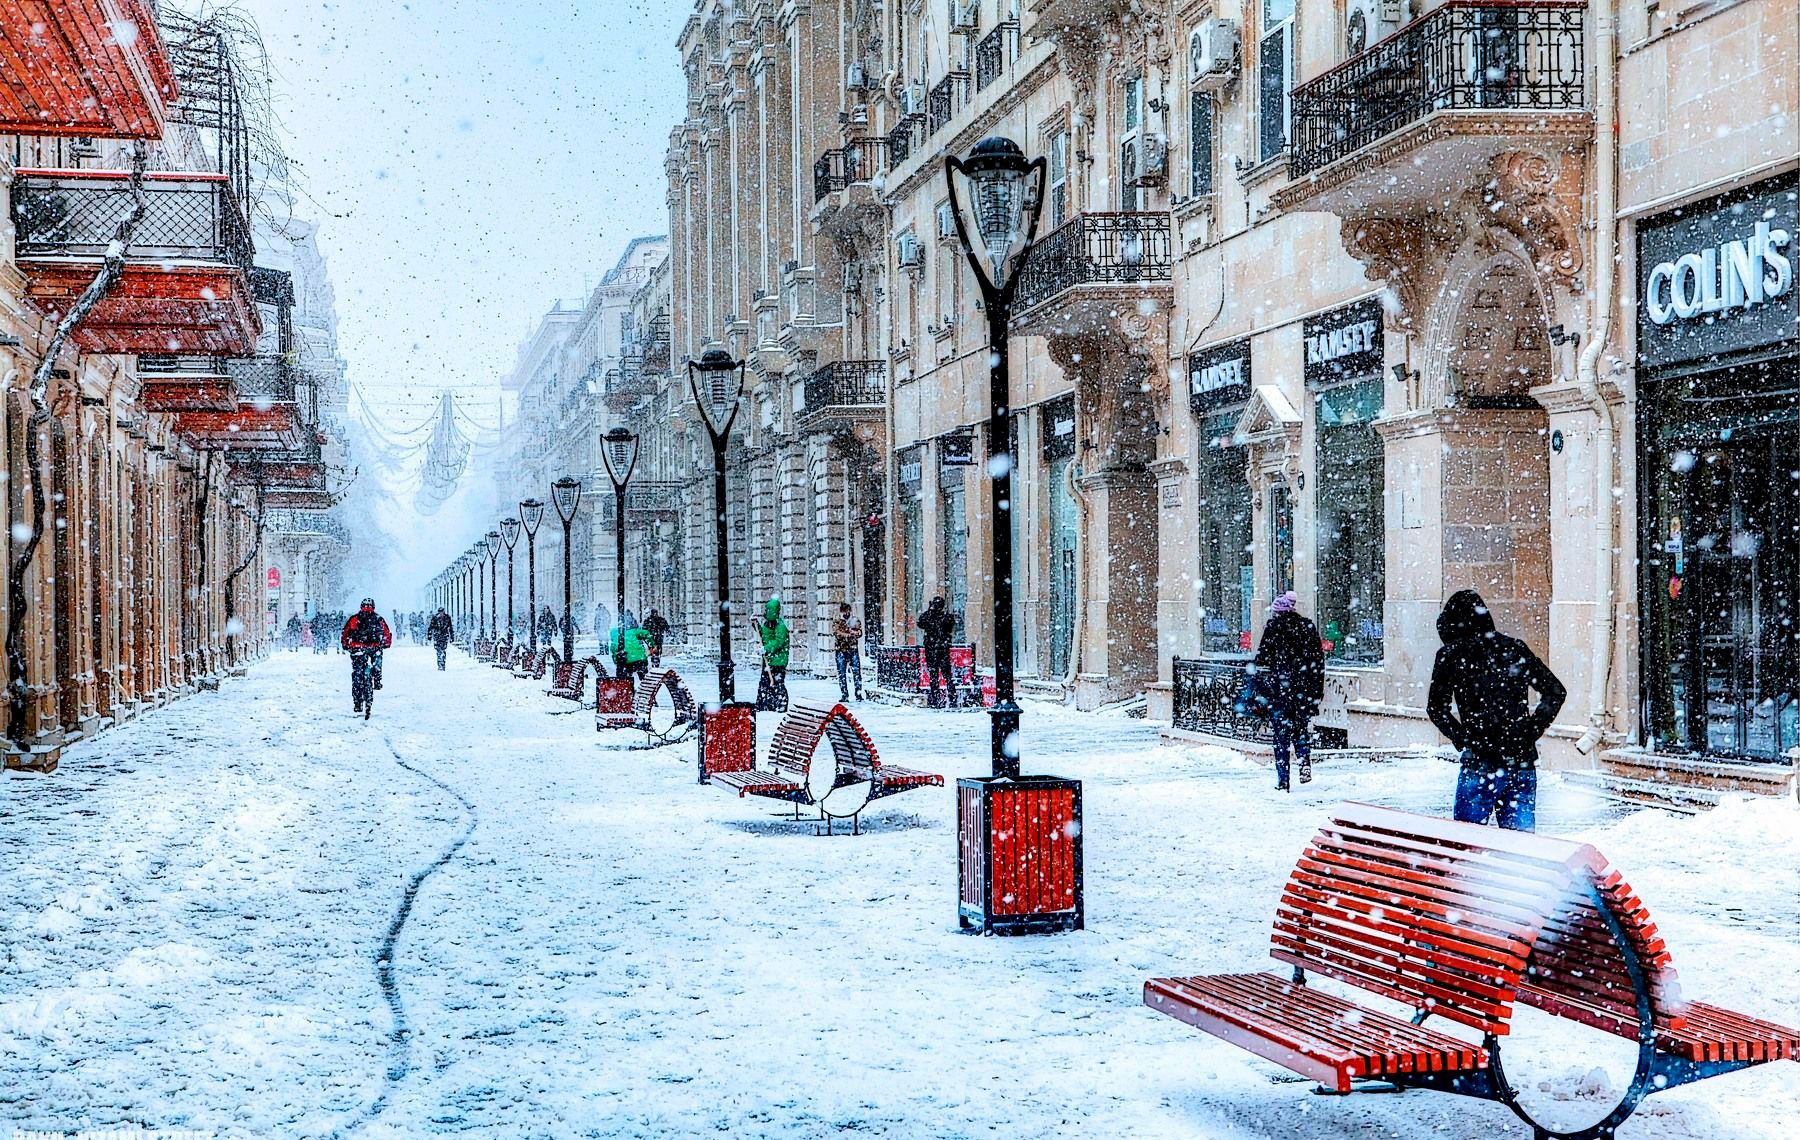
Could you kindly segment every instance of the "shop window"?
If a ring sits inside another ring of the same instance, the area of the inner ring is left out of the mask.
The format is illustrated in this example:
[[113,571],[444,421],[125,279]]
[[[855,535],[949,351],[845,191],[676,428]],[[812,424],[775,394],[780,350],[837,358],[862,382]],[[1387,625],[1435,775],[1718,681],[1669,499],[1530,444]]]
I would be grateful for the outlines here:
[[1331,658],[1352,663],[1378,663],[1383,659],[1385,574],[1384,457],[1382,441],[1372,425],[1382,408],[1382,381],[1376,376],[1316,392],[1318,454],[1317,459],[1317,621]]
[[1237,413],[1230,412],[1209,418],[1203,426],[1204,443],[1197,461],[1197,484],[1199,548],[1198,597],[1204,653],[1236,653],[1250,650],[1253,635],[1252,602],[1255,590],[1253,562],[1252,495],[1246,476],[1245,448],[1228,444]]
[[968,534],[965,485],[961,469],[952,468],[942,472],[940,513],[943,566],[943,593],[948,607],[955,619],[953,638],[959,644],[966,642],[965,615],[968,603]]
[[1271,598],[1295,588],[1294,547],[1294,517],[1292,492],[1286,484],[1277,482],[1269,491]]
[[1281,155],[1286,147],[1289,134],[1290,105],[1289,94],[1293,86],[1293,45],[1295,0],[1262,0],[1261,21],[1257,63],[1259,161],[1267,162]]
[[924,608],[924,564],[921,471],[921,455],[916,447],[899,453],[898,462],[899,505],[904,586],[905,621],[903,628],[910,630],[914,619]]

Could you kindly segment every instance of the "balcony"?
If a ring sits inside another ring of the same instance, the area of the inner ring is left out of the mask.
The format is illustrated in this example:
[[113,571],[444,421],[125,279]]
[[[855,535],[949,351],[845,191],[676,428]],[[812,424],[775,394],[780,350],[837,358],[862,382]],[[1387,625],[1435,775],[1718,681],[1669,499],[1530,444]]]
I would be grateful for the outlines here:
[[[79,327],[74,339],[83,350],[96,353],[240,356],[252,352],[261,328],[249,284],[252,250],[249,228],[225,174],[159,172],[145,176],[147,210],[128,249],[125,272],[116,286]],[[12,206],[18,267],[27,280],[26,296],[36,307],[57,318],[79,296],[96,274],[119,224],[134,208],[125,171],[20,170],[13,187]]]
[[175,418],[174,429],[198,450],[267,451],[289,451],[301,446],[305,428],[295,404],[272,404],[265,410],[242,404],[234,411],[196,411],[179,413]]
[[236,389],[225,358],[212,356],[159,354],[139,356],[136,370],[140,381],[139,404],[145,411],[153,413],[176,413],[186,411],[234,411],[237,406]]
[[1503,4],[1451,1],[1294,91],[1288,175],[1294,181],[1274,196],[1280,208],[1333,211],[1393,204],[1436,202],[1461,190],[1471,171],[1483,171],[1496,155],[1522,147],[1585,140],[1593,132],[1585,81],[1585,6],[1572,0],[1523,0]]
[[796,414],[796,429],[803,434],[841,430],[860,422],[879,421],[884,418],[886,398],[886,362],[877,360],[833,362],[819,367],[805,377],[802,388],[804,405]]
[[0,134],[83,136],[103,138],[157,139],[164,136],[167,106],[175,98],[176,84],[151,0],[0,0],[0,46],[7,62],[0,69]]
[[667,375],[671,366],[671,318],[665,311],[651,318],[647,334],[640,346],[642,352],[644,372],[651,375]]
[[610,369],[606,372],[603,384],[603,395],[608,408],[616,413],[628,411],[642,399],[653,394],[655,389],[655,381],[644,374],[634,362],[627,363],[629,358],[621,361],[621,367]]
[[323,447],[315,433],[312,439],[291,450],[245,451],[231,450],[228,454],[230,480],[237,484],[253,486],[260,483],[268,494],[298,492],[324,492],[328,490],[328,476],[323,457]]
[[294,404],[297,399],[297,374],[291,363],[284,356],[260,355],[241,359],[229,359],[224,362],[226,370],[233,380],[239,404],[261,409],[277,404]]
[[920,133],[924,123],[923,115],[905,115],[887,136],[887,146],[889,158],[889,171],[893,170],[904,164],[921,145]]
[[1000,23],[977,43],[974,52],[974,85],[977,92],[984,90],[1001,77],[1007,65],[1017,54],[1018,25],[1015,21],[1007,20]]
[[815,203],[821,202],[831,194],[845,191],[858,184],[865,184],[887,167],[888,138],[856,138],[842,147],[826,151],[815,163],[814,178]]
[[1148,298],[1165,308],[1173,298],[1171,217],[1165,213],[1090,213],[1078,215],[1040,240],[1032,250],[1020,277],[1013,318],[1014,331],[1031,335],[1080,336],[1112,328],[1120,311],[1141,314],[1141,303]]
[[946,127],[968,101],[970,75],[966,72],[956,71],[948,74],[930,90],[927,97],[926,124],[926,137],[933,136]]

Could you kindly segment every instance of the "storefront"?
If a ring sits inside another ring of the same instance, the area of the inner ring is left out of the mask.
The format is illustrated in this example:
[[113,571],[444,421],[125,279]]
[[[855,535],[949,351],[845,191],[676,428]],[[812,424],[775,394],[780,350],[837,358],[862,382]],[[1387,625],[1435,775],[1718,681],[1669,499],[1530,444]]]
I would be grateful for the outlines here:
[[1773,762],[1800,744],[1800,292],[1793,275],[1800,251],[1799,177],[1792,173],[1642,221],[1638,227],[1638,400],[1642,714],[1645,739],[1655,749]]
[[1379,301],[1371,297],[1304,322],[1304,379],[1315,409],[1316,467],[1316,546],[1317,590],[1315,602],[1318,625],[1332,660],[1348,664],[1379,664],[1383,661],[1385,581],[1384,451],[1374,425],[1383,409],[1384,314]]
[[1253,497],[1248,477],[1246,448],[1234,432],[1252,388],[1250,342],[1242,339],[1189,356],[1188,365],[1190,411],[1196,417],[1198,439],[1195,457],[1198,564],[1195,592],[1202,653],[1209,655],[1242,655],[1251,651],[1254,633],[1251,609],[1255,592],[1253,516]]
[[1048,574],[1049,628],[1048,678],[1066,677],[1072,660],[1076,619],[1078,513],[1068,477],[1076,455],[1075,397],[1067,396],[1049,401],[1039,409],[1045,484],[1048,490],[1049,554]]
[[900,618],[900,640],[903,644],[912,635],[914,619],[924,608],[924,562],[922,480],[922,449],[916,446],[900,451],[897,458],[898,485],[896,499],[899,517],[903,582],[903,611]]
[[943,561],[942,571],[943,593],[955,621],[953,639],[958,645],[967,641],[966,613],[969,593],[967,488],[966,473],[974,464],[972,430],[965,428],[938,438],[940,505],[940,549]]

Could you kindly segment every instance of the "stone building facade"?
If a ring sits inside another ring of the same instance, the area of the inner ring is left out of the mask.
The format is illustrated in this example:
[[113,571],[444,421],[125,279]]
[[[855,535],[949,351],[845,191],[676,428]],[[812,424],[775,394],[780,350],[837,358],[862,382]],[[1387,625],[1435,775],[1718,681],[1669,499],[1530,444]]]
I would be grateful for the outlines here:
[[[40,763],[61,744],[191,690],[265,651],[263,512],[317,509],[329,500],[315,417],[293,373],[292,277],[255,264],[251,227],[257,195],[248,128],[240,114],[247,80],[229,33],[139,0],[75,0],[40,13],[38,30],[21,47],[33,64],[0,72],[0,369],[9,555],[0,571],[13,604],[0,609],[0,629],[17,645],[20,668],[5,667],[9,691],[23,696],[23,711],[10,718],[8,765]],[[95,276],[134,200],[133,153],[142,147],[144,214],[127,246],[118,281],[57,350],[53,333]],[[129,24],[136,32],[96,40],[83,29]]]

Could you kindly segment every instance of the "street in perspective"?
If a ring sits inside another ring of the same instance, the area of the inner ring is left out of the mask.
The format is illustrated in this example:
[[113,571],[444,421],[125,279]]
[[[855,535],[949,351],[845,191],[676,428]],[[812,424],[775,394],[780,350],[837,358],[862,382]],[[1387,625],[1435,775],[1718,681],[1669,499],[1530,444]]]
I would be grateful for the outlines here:
[[1800,6],[1795,0],[514,0],[0,0],[0,477],[9,527],[0,572],[0,1135],[20,1140],[417,1137],[1148,1138],[1155,1140],[1787,1140],[1800,1116]]

